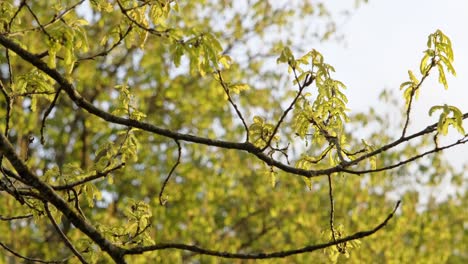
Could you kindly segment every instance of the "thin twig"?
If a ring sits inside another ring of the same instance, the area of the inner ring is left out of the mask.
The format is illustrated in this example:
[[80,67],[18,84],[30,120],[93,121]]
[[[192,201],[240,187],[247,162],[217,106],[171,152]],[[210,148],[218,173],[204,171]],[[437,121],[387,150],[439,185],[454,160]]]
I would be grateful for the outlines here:
[[[327,175],[329,188],[330,209],[330,218],[329,220],[330,228],[333,240],[335,242],[337,241],[336,234],[335,235],[336,231],[334,225],[334,217],[335,212],[334,203],[333,189],[331,175]],[[336,246],[339,252],[343,252],[344,250],[342,244],[336,244]]]
[[131,9],[125,9],[122,4],[119,0],[116,1],[122,13],[127,19],[141,29],[152,34],[157,36],[164,37],[167,32],[168,31],[159,31],[153,28],[149,28],[143,25],[131,17],[128,13],[128,11]]
[[410,98],[408,104],[408,106],[406,112],[406,117],[401,136],[401,138],[405,137],[406,132],[408,127],[410,118],[410,114],[412,107],[412,103],[416,92],[421,86],[425,80],[429,75],[430,71],[434,66],[435,68],[436,63],[433,57],[430,67],[422,77],[417,86],[410,88],[412,89],[411,91]]
[[21,0],[21,1],[17,9],[14,14],[11,18],[8,24],[7,32],[9,32],[13,23],[14,20],[17,16],[21,10],[26,4],[26,0]]
[[86,0],[80,0],[80,1],[63,10],[63,12],[54,14],[54,15],[50,21],[45,24],[41,26],[31,28],[18,31],[9,33],[6,35],[10,36],[13,36],[22,34],[29,31],[33,31],[44,30],[55,23],[60,20],[74,9],[79,5],[83,3]]
[[5,123],[4,135],[7,136],[8,136],[9,127],[11,114],[12,102],[11,98],[5,88],[1,80],[0,81],[0,89],[5,98],[6,104]]
[[42,32],[46,35],[51,39],[52,39],[52,36],[47,32],[45,28],[39,20],[35,13],[34,13],[30,7],[26,2],[25,5],[28,10],[31,14],[39,26]]
[[27,214],[29,215],[13,216],[9,217],[5,217],[0,215],[0,220],[3,221],[22,220],[21,219],[31,218],[33,215],[31,214]]
[[[7,105],[6,108],[5,128],[4,133],[5,137],[8,137],[9,127],[11,115],[12,105],[13,107],[13,102],[12,98],[8,95],[8,93],[0,80],[1,89],[3,94],[4,94]],[[8,67],[10,90],[13,84],[13,72],[10,59],[9,50],[10,49],[6,48],[6,58]],[[0,167],[3,163],[3,155],[0,154]]]
[[48,204],[49,203],[44,203],[44,207],[48,217],[52,224],[63,241],[66,245],[81,262],[82,263],[88,263],[76,248],[75,248],[71,242],[63,232],[60,228],[55,220],[52,215],[49,209]]
[[55,106],[58,99],[60,95],[60,93],[62,89],[59,86],[58,90],[57,90],[52,102],[51,103],[44,113],[41,123],[40,134],[41,139],[40,140],[41,144],[44,145],[45,143],[44,133],[45,125],[46,120],[48,116],[51,112]]
[[330,217],[329,221],[330,227],[332,234],[333,241],[336,242],[335,230],[334,225],[334,204],[333,191],[331,175],[327,175],[329,188],[330,209]]
[[73,188],[72,188],[68,191],[72,193],[73,193],[73,198],[72,198],[74,202],[74,206],[77,211],[81,216],[83,219],[87,219],[85,215],[80,206],[79,195],[77,191]]
[[341,170],[344,172],[352,174],[357,174],[357,175],[361,174],[378,172],[393,169],[409,163],[413,161],[421,158],[430,154],[439,152],[449,148],[451,148],[457,145],[464,144],[468,142],[468,135],[466,135],[461,139],[460,139],[453,143],[442,147],[436,147],[432,149],[419,154],[407,159],[388,166],[383,167],[374,169],[365,170],[357,171],[345,169]]
[[159,193],[159,197],[160,205],[164,206],[167,201],[167,199],[164,199],[162,198],[163,194],[164,191],[168,183],[168,182],[172,175],[175,170],[180,163],[181,155],[182,149],[181,151],[181,146],[178,140],[175,140],[176,143],[178,148],[178,154],[176,162],[172,167],[170,171],[166,177]]
[[[129,244],[129,243],[134,241],[137,237],[144,233],[152,224],[150,222],[142,229],[141,230],[139,225],[138,224],[137,231],[136,229],[135,234],[131,235],[127,240],[123,242],[123,245]],[[129,234],[126,234],[122,236],[126,236]]]
[[266,143],[265,147],[263,147],[262,151],[269,147],[272,141],[279,129],[279,128],[288,114],[293,108],[299,98],[302,94],[303,90],[311,84],[312,84],[315,78],[312,73],[307,75],[302,85],[297,75],[295,68],[292,68],[294,75],[296,81],[298,85],[298,90],[297,94],[291,102],[287,109],[285,110],[275,126],[271,135],[268,139]]
[[120,169],[125,166],[125,163],[121,163],[113,167],[108,169],[101,172],[96,172],[95,174],[82,179],[74,182],[61,185],[51,186],[55,190],[67,190],[83,184],[100,178],[106,177],[108,174]]
[[228,98],[228,100],[232,106],[234,108],[237,115],[241,121],[243,125],[246,132],[246,140],[244,141],[248,142],[249,140],[249,129],[242,114],[239,109],[237,105],[233,100],[230,94],[230,91],[228,86],[225,82],[219,69],[217,72],[221,86],[222,86]]
[[0,242],[0,246],[15,256],[22,259],[29,261],[40,263],[45,263],[49,264],[56,263],[63,263],[67,261],[68,259],[68,258],[63,260],[47,261],[40,259],[27,257],[22,255],[5,245],[4,243]]
[[129,26],[126,31],[122,34],[123,33],[119,32],[119,38],[111,47],[93,55],[88,56],[80,58],[77,59],[77,63],[78,62],[85,60],[92,60],[96,58],[96,57],[100,57],[108,55],[111,52],[118,46],[122,43],[122,41],[126,38],[133,28],[132,26]]
[[[2,178],[4,179],[0,179],[0,187],[15,198],[18,201],[22,204],[25,204],[25,201],[23,197],[19,194],[17,189],[14,184],[9,177],[10,177],[10,172],[2,166],[1,165],[0,170],[0,171],[4,177]],[[0,155],[0,166],[3,160],[3,155]],[[14,172],[13,175],[15,175]]]
[[310,158],[306,157],[305,161],[309,162],[307,163],[317,164],[325,158],[329,152],[333,149],[333,145],[329,144],[329,145],[320,155],[317,159],[313,160]]
[[20,97],[24,97],[36,95],[49,95],[56,94],[56,91],[28,91],[30,92],[19,93],[15,93],[15,96]]

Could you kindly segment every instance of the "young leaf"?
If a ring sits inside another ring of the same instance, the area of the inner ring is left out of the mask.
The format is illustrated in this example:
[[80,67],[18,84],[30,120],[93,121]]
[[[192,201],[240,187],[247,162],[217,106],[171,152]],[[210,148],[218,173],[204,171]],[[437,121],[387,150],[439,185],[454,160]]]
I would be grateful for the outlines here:
[[439,74],[439,83],[443,84],[445,89],[448,89],[448,85],[445,74],[444,70],[441,64],[438,64],[437,66]]
[[415,75],[414,74],[411,70],[408,70],[408,74],[412,83],[416,86],[419,82]]
[[233,85],[229,87],[231,91],[232,91],[237,94],[238,94],[243,91],[249,90],[250,88],[251,87],[247,84],[237,84]]
[[282,51],[280,56],[277,60],[277,63],[286,63],[290,64],[294,62],[295,60],[293,55],[292,52],[289,47],[285,47]]
[[229,69],[231,65],[232,61],[232,58],[230,56],[226,55],[222,55],[218,58],[218,62],[222,65],[223,65],[225,69]]

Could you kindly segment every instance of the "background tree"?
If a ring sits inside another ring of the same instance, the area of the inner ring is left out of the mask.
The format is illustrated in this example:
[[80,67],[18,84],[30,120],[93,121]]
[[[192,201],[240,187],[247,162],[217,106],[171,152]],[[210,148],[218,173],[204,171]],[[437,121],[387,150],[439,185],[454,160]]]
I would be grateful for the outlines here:
[[[202,262],[227,262],[255,259],[289,257],[278,262],[377,262],[462,263],[466,261],[467,230],[465,176],[447,164],[439,152],[468,141],[461,122],[468,116],[450,105],[434,106],[430,114],[440,115],[439,122],[419,131],[409,131],[413,103],[430,73],[437,75],[441,84],[447,88],[446,74],[454,74],[451,41],[439,29],[429,36],[420,69],[411,71],[401,87],[406,104],[399,106],[390,91],[380,97],[401,112],[401,121],[395,122],[372,111],[352,114],[346,107],[345,85],[333,76],[334,69],[317,50],[312,49],[312,43],[335,38],[335,25],[324,5],[298,1],[246,1],[106,1],[4,1],[0,3],[1,85],[0,113],[1,192],[0,255],[5,262],[42,261],[95,263]],[[428,202],[422,205],[415,185],[430,185],[434,191],[445,175],[450,175],[457,194],[438,204],[431,194]],[[450,145],[442,145],[438,139],[454,127],[462,136]],[[403,205],[392,219],[399,203]]]

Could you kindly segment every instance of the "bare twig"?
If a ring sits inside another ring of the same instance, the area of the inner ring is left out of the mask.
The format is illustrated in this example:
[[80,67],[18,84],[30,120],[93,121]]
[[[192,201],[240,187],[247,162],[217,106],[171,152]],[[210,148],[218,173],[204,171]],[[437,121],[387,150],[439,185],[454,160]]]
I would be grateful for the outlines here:
[[159,193],[159,197],[160,205],[166,205],[164,204],[168,201],[166,199],[162,198],[164,190],[167,185],[167,184],[173,173],[177,167],[180,163],[182,148],[181,150],[181,146],[178,140],[175,140],[176,143],[178,148],[178,154],[176,162],[172,167],[170,171],[166,177]]
[[30,214],[26,214],[28,215],[15,216],[11,216],[9,217],[1,216],[0,214],[0,220],[3,221],[22,220],[21,219],[31,218],[34,215]]
[[244,141],[248,142],[249,140],[249,129],[242,114],[239,109],[237,105],[232,99],[228,85],[225,82],[219,69],[217,72],[219,79],[219,81],[225,92],[227,96],[228,100],[235,110],[235,111],[237,115],[241,121],[243,125],[246,132],[246,140]]
[[83,219],[86,219],[86,217],[82,210],[80,206],[79,195],[79,193],[73,188],[72,188],[68,191],[71,192],[73,194],[73,198],[72,199],[74,202],[74,206],[75,208]]
[[60,96],[61,88],[58,88],[52,102],[51,103],[44,113],[41,123],[40,134],[41,139],[40,140],[41,144],[44,145],[45,143],[44,132],[46,119],[53,109],[54,108],[59,97]]
[[[334,225],[334,216],[335,212],[334,203],[333,188],[331,175],[327,175],[329,188],[330,209],[330,217],[329,219],[330,229],[332,236],[333,241],[336,242],[337,240],[336,235],[336,231]],[[343,244],[339,243],[341,244],[336,244],[336,246],[339,252],[343,252],[344,250]]]
[[357,171],[345,169],[341,170],[344,172],[352,174],[361,174],[377,172],[384,171],[396,168],[404,165],[421,158],[430,154],[439,152],[453,147],[459,145],[464,144],[468,142],[468,135],[465,135],[464,137],[451,144],[441,147],[436,146],[436,147],[432,149],[404,160],[391,165],[379,168],[374,169]]
[[4,96],[6,103],[5,123],[4,135],[7,136],[8,136],[9,127],[10,121],[11,112],[12,102],[11,98],[5,88],[1,80],[0,81],[0,89],[2,93]]
[[49,219],[59,235],[62,239],[65,244],[81,262],[82,263],[88,263],[80,253],[73,245],[69,239],[67,237],[60,228],[55,220],[52,215],[49,209],[48,204],[49,203],[44,203],[44,207],[47,215]]
[[24,3],[24,4],[35,20],[36,22],[39,26],[42,32],[50,38],[52,38],[52,36],[47,32],[45,28],[39,20],[35,13],[34,13],[30,7],[27,3]]
[[83,184],[100,178],[106,177],[108,174],[120,169],[124,167],[126,163],[121,163],[113,167],[105,170],[101,172],[96,172],[95,174],[82,179],[74,182],[61,185],[53,186],[51,187],[55,190],[66,190]]
[[330,217],[329,222],[333,240],[334,241],[336,242],[335,232],[334,223],[334,206],[333,189],[331,175],[327,175],[329,188],[330,209]]
[[52,264],[53,263],[63,263],[67,261],[68,259],[68,258],[63,260],[47,261],[40,259],[27,257],[20,254],[4,244],[5,243],[0,242],[0,246],[15,256],[22,259],[33,262],[42,263]]

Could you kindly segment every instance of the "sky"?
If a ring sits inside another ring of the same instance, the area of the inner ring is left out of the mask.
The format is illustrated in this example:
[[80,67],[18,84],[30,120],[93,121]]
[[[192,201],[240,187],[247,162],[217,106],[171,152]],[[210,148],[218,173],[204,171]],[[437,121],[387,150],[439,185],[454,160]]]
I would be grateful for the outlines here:
[[[439,28],[451,39],[455,57],[454,66],[458,76],[448,78],[449,89],[445,90],[442,85],[437,82],[437,74],[432,74],[427,83],[422,87],[420,96],[414,107],[412,131],[415,131],[437,121],[438,115],[429,117],[428,111],[431,106],[447,104],[456,106],[464,113],[468,112],[468,0],[449,0],[445,1],[435,0],[370,0],[367,4],[361,5],[349,19],[339,25],[338,31],[345,35],[345,43],[323,43],[316,47],[324,56],[327,62],[334,66],[336,70],[335,78],[345,83],[348,88],[346,93],[349,100],[349,108],[354,111],[365,111],[371,106],[379,108],[378,96],[384,88],[393,90],[400,94],[399,90],[400,84],[408,79],[408,69],[419,74],[419,64],[426,46],[427,36]],[[468,160],[468,145],[463,145],[450,150],[446,154],[453,164],[458,167]],[[331,10],[340,10],[344,8],[342,0],[325,1]],[[458,133],[449,133],[449,139],[457,139]],[[468,124],[464,128],[468,132]],[[384,111],[391,109],[378,109]]]

